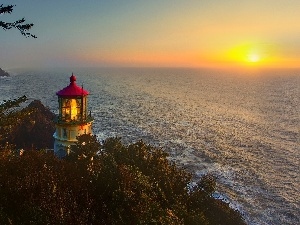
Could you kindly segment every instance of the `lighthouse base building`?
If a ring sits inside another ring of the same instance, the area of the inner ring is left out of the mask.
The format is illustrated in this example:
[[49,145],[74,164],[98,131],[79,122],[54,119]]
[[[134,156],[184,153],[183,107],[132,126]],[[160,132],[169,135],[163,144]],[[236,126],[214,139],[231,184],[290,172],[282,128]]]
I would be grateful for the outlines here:
[[53,136],[55,140],[54,143],[54,154],[60,158],[62,158],[69,154],[71,149],[71,145],[75,145],[77,141],[76,137],[81,135],[84,134],[92,134],[92,122],[89,122],[83,125],[80,125],[80,129],[77,124],[64,126],[63,124],[56,124],[56,130]]
[[56,119],[55,124],[56,128],[55,132],[53,136],[55,140],[54,143],[54,154],[60,158],[62,158],[69,154],[71,150],[71,145],[75,145],[77,141],[76,137],[85,134],[92,134],[92,127],[93,119],[91,114],[87,115],[87,96],[89,92],[80,87],[76,84],[76,78],[73,74],[70,78],[70,84],[66,87],[56,93],[58,96],[59,109],[59,113]]

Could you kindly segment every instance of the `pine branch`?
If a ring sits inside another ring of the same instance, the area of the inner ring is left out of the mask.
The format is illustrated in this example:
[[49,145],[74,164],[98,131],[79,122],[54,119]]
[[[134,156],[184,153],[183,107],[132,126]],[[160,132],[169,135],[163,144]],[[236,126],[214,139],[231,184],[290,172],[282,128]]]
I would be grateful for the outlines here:
[[[35,24],[31,23],[26,24],[25,21],[26,21],[25,18],[23,18],[14,22],[8,22],[0,21],[0,27],[5,30],[9,30],[13,28],[18,29],[21,33],[21,34],[27,38],[28,37],[37,38],[37,37],[29,32],[29,31],[34,25]],[[12,13],[14,5],[10,5],[4,6],[3,5],[2,3],[0,6],[0,15],[3,14],[8,13],[8,14]]]
[[16,5],[11,5],[3,6],[3,4],[1,4],[0,7],[0,15],[3,14],[7,13],[9,14],[13,11],[13,7]]

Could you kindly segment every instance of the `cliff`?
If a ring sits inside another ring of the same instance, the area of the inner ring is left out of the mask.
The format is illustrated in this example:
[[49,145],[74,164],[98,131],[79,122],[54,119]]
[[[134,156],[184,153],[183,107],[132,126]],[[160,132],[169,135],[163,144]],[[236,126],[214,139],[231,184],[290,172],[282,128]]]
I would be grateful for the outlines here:
[[38,100],[33,100],[26,108],[22,109],[22,113],[26,114],[27,116],[21,120],[14,128],[9,137],[9,142],[14,143],[17,148],[32,149],[36,149],[53,148],[54,139],[53,138],[53,134],[55,130],[55,126],[53,121],[55,114],[53,113]]
[[9,74],[0,68],[0,77],[6,77],[11,76]]

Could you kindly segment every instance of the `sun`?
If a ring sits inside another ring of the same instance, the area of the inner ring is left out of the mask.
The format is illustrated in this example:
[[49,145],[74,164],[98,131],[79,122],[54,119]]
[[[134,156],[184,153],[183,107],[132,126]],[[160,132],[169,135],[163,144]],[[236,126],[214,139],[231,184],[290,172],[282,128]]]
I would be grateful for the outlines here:
[[256,53],[252,53],[248,55],[247,60],[248,62],[255,63],[260,61],[261,59],[260,55],[259,55]]
[[234,63],[238,65],[255,66],[261,65],[264,60],[263,57],[264,59],[262,52],[262,46],[257,44],[242,44],[234,47],[229,50],[226,57],[228,61]]

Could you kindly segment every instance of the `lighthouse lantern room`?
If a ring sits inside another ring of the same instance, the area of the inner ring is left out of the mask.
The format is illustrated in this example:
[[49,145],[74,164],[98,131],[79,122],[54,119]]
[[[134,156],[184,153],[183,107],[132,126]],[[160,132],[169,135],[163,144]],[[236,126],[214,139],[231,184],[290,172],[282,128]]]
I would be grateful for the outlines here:
[[80,87],[76,84],[76,78],[73,74],[70,78],[70,84],[66,87],[56,93],[58,97],[59,109],[59,113],[57,117],[55,122],[56,130],[53,136],[55,140],[54,145],[54,154],[61,158],[65,156],[70,153],[70,146],[75,144],[77,140],[76,137],[83,134],[87,134],[92,133],[92,127],[93,119],[90,113],[88,116],[87,107],[87,96],[89,92]]

